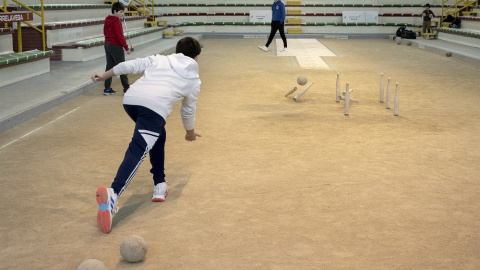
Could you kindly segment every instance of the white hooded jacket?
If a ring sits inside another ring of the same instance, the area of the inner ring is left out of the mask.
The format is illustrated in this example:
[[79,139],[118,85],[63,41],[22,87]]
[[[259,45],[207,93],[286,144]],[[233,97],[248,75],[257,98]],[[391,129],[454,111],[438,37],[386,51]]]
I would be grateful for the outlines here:
[[123,104],[130,105],[139,105],[151,109],[160,115],[166,120],[172,111],[173,105],[183,98],[182,104],[180,112],[185,130],[191,130],[194,128],[197,97],[200,91],[201,82],[199,78],[197,61],[180,53],[179,53],[166,56],[162,55],[156,55],[124,62],[117,65],[113,69],[115,75],[120,75],[129,73],[136,74],[144,72],[144,75],[131,85],[124,97]]

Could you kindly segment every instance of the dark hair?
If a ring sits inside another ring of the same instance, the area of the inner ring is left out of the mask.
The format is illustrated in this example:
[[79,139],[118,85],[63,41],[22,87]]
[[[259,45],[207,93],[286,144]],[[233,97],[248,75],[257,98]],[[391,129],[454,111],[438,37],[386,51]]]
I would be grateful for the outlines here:
[[192,59],[201,54],[201,46],[199,42],[194,38],[190,37],[186,37],[181,39],[177,42],[176,49],[176,53],[180,53],[184,54],[184,55],[192,58]]
[[426,3],[428,4],[425,4],[425,7],[429,7],[430,9],[430,4]]
[[115,11],[123,11],[125,9],[123,4],[119,2],[117,2],[113,4],[112,3],[111,12],[113,15]]

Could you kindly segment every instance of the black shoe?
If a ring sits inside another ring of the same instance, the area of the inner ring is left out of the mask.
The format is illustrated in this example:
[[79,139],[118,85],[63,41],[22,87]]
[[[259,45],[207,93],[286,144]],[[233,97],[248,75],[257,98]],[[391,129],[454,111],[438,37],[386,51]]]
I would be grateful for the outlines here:
[[107,89],[105,89],[103,94],[107,96],[108,95],[113,95],[117,92],[115,91],[111,88]]

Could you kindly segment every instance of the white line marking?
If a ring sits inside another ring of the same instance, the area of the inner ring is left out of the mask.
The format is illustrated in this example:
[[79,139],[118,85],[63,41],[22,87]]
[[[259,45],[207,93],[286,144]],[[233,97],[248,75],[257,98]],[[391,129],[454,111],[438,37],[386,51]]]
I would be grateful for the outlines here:
[[20,137],[19,138],[12,141],[11,142],[4,145],[0,147],[0,149],[2,149],[10,145],[19,140],[24,138],[41,129],[46,126],[51,124],[60,119],[72,113],[81,107],[78,107],[70,111],[59,117],[40,127]]
[[5,145],[0,148],[1,149],[8,146],[8,145],[12,144],[17,141],[19,140],[17,139],[15,139],[15,140]]

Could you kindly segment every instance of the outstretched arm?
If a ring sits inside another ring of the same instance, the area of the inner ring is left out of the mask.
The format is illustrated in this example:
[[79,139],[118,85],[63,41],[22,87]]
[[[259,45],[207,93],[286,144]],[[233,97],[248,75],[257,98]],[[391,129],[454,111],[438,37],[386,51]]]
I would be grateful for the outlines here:
[[105,72],[95,72],[93,76],[91,78],[93,82],[104,81],[116,75],[114,74],[113,69],[113,68]]
[[91,77],[92,81],[96,82],[100,81],[104,81],[116,75],[131,74],[137,74],[142,72],[150,66],[154,65],[155,59],[154,55],[149,57],[141,58],[120,63],[113,68],[105,72],[95,72],[93,76]]

